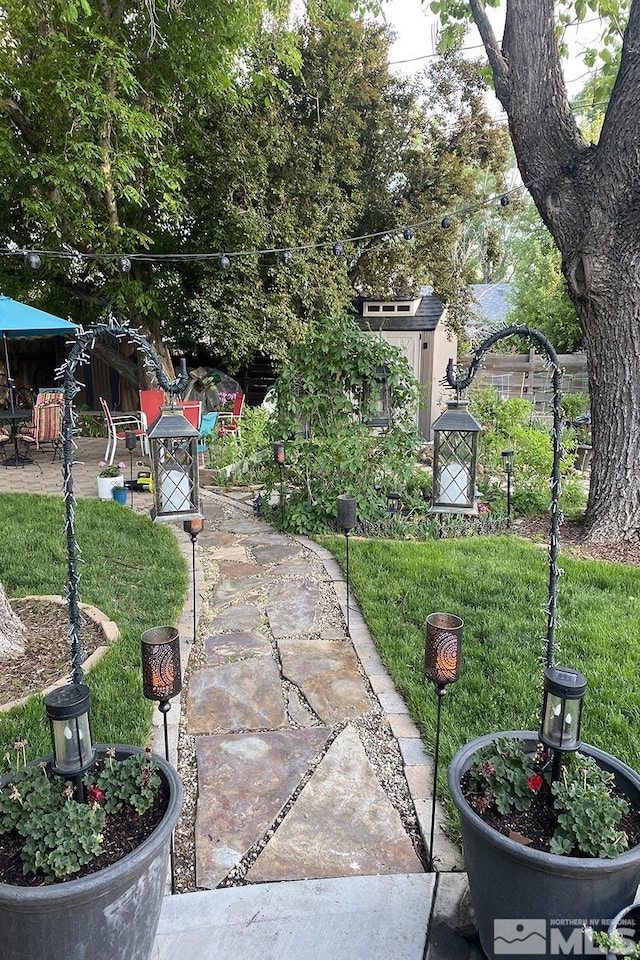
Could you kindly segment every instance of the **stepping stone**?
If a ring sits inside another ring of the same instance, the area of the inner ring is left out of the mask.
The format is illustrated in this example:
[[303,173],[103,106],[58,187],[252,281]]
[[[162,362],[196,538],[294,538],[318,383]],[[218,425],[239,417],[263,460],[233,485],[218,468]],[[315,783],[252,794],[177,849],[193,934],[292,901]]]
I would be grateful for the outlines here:
[[281,543],[272,543],[252,546],[252,551],[258,564],[279,564],[296,556],[301,550],[301,546],[291,541],[286,541]]
[[356,656],[351,643],[346,641],[331,641],[316,637],[287,637],[278,640],[283,676],[299,688],[318,717],[324,722],[334,724],[361,716],[371,711],[372,705],[358,667]]
[[271,826],[309,768],[314,758],[324,747],[331,732],[327,727],[310,729],[196,738],[196,747],[199,791],[195,833],[196,861],[196,882],[198,887],[214,888]]
[[288,581],[284,583],[274,584],[269,588],[269,598],[266,612],[273,635],[276,638],[320,632],[322,607],[320,591],[315,583],[307,581]]
[[199,535],[196,542],[202,547],[211,548],[216,548],[231,547],[237,543],[237,538],[233,534],[210,529],[205,526],[203,530]]
[[243,534],[257,534],[265,531],[269,529],[267,525],[260,521],[251,519],[245,519],[244,517],[232,518],[234,519],[223,520],[220,524],[220,529],[227,532]]
[[217,634],[207,637],[204,642],[204,650],[207,666],[217,666],[232,661],[258,655],[271,654],[272,650],[271,644],[267,638],[261,634],[250,632],[233,632],[235,633]]
[[232,536],[232,540],[235,546],[223,546],[216,549],[212,549],[208,550],[208,556],[213,559],[220,561],[230,561],[247,562],[247,552],[245,547],[241,545],[237,545],[237,538]]
[[246,554],[245,552],[244,562],[238,561],[234,559],[219,559],[219,565],[221,578],[235,578],[259,576],[265,572],[265,567],[259,565],[246,562]]
[[231,630],[251,631],[257,628],[261,625],[263,618],[260,610],[256,605],[247,603],[240,603],[221,613],[211,621],[210,627],[213,632],[221,632],[226,630],[233,631]]
[[201,669],[195,672],[190,679],[187,700],[188,733],[193,734],[235,732],[240,731],[283,728],[289,726],[282,693],[279,669],[272,658],[260,657],[248,660],[233,662],[222,666]]
[[202,508],[202,513],[206,523],[207,522],[223,520],[225,516],[225,508],[223,504],[215,503],[208,501],[203,501]]
[[258,882],[366,875],[423,873],[424,869],[403,826],[399,815],[387,797],[370,765],[357,734],[351,727],[347,727],[336,739],[301,792],[291,809],[247,875],[248,882]]
[[309,579],[314,576],[313,571],[308,560],[301,558],[292,560],[291,562],[283,563],[276,567],[271,569],[266,575],[271,578],[293,577],[297,577]]
[[218,584],[213,591],[211,597],[211,602],[216,606],[220,606],[240,598],[253,591],[259,590],[264,584],[259,577],[245,577],[229,580],[225,580]]

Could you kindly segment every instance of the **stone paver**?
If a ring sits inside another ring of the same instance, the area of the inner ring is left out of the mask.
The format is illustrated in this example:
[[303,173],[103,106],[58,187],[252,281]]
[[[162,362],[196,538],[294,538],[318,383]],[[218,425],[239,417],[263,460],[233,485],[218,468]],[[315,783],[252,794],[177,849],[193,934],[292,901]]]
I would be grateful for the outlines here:
[[282,543],[275,542],[263,545],[256,545],[252,546],[252,552],[257,562],[264,565],[273,564],[280,564],[295,557],[300,551],[300,546],[290,541]]
[[253,632],[233,632],[222,634],[213,634],[204,639],[204,652],[207,666],[213,667],[236,660],[258,655],[270,655],[273,649],[267,637],[259,633]]
[[221,578],[232,578],[253,577],[265,573],[265,567],[247,562],[228,560],[220,560],[219,564],[220,574]]
[[263,620],[259,607],[253,604],[245,603],[241,604],[236,604],[231,608],[222,612],[211,621],[210,628],[213,631],[236,630],[246,630],[250,631],[259,627]]
[[260,839],[273,823],[309,768],[314,758],[324,747],[330,735],[330,728],[317,728],[312,729],[212,737],[200,737],[196,739],[199,791],[196,824],[196,869],[198,886],[208,888],[216,887],[234,865],[239,862],[250,847]]
[[220,606],[240,598],[246,595],[262,588],[264,584],[260,577],[241,577],[233,579],[221,581],[218,586],[214,589],[212,596],[212,601],[214,605]]
[[320,591],[315,583],[308,581],[288,581],[270,586],[267,614],[272,632],[276,639],[291,636],[319,632],[321,625],[322,602]]
[[321,720],[328,723],[336,723],[361,716],[373,708],[358,668],[357,661],[351,644],[345,641],[331,641],[316,637],[286,637],[278,640],[283,676],[298,686],[314,711]]
[[271,530],[268,526],[259,520],[245,519],[242,515],[232,519],[222,520],[219,525],[222,530],[232,533],[239,534],[258,534]]
[[279,670],[271,658],[261,657],[230,663],[223,666],[202,669],[193,673],[189,683],[187,703],[188,730],[190,734],[220,733],[246,730],[279,729],[288,725],[281,687]]
[[271,840],[247,874],[249,882],[258,882],[371,874],[423,873],[423,867],[401,822],[399,815],[390,802],[375,776],[357,734],[351,727],[347,727],[336,739]]

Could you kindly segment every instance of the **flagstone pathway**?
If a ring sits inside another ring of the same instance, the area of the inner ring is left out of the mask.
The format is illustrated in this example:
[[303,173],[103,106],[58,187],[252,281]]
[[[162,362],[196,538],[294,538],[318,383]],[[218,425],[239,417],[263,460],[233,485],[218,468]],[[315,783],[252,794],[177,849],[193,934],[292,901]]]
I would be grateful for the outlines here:
[[[427,773],[429,762],[405,708],[380,663],[359,613],[351,611],[352,639],[347,636],[337,591],[345,586],[334,561],[323,562],[306,543],[283,534],[247,513],[247,507],[217,498],[205,501],[205,527],[197,543],[206,569],[198,641],[190,659],[186,685],[186,732],[195,738],[198,786],[195,838],[197,887],[212,889],[220,884],[424,872],[424,850],[417,825],[425,817],[394,802],[375,755],[394,747],[399,759],[404,745],[404,768],[425,804],[430,792]],[[362,666],[374,667],[377,697]],[[357,631],[368,638],[357,657]],[[399,731],[391,731],[389,712]]]

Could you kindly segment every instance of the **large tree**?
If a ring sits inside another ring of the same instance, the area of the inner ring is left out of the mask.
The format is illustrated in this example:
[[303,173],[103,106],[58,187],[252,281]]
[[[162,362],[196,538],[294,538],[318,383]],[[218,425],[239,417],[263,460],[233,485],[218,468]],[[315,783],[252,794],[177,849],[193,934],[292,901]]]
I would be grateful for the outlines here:
[[[496,94],[506,112],[513,146],[522,178],[562,256],[562,270],[582,328],[589,369],[594,452],[586,524],[587,535],[593,540],[636,539],[640,525],[640,212],[640,152],[638,146],[640,110],[640,1],[579,0],[557,4],[552,0],[507,0],[503,41],[498,41],[487,12],[487,6],[499,6],[498,0],[438,0],[431,8],[459,18],[471,13],[480,33],[492,72]],[[557,16],[573,9],[581,20],[589,10],[609,16],[614,36],[629,9],[617,73],[598,143],[585,142],[570,106],[563,70]]]

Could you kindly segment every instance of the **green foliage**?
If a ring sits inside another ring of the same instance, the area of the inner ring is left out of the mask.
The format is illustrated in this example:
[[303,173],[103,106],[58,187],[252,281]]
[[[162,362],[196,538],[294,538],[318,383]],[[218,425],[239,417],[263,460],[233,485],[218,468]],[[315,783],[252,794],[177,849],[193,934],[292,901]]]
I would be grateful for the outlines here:
[[533,755],[524,752],[522,741],[514,738],[497,738],[492,744],[476,754],[470,772],[469,786],[475,792],[485,793],[492,798],[499,812],[505,816],[512,808],[521,811],[530,809],[532,797],[540,786],[537,767]]
[[84,785],[97,784],[104,794],[94,793],[93,801],[89,790],[89,803],[80,803],[73,799],[73,786],[62,778],[51,774],[45,763],[24,767],[10,774],[9,782],[0,789],[0,835],[15,830],[24,840],[21,855],[24,874],[40,872],[46,884],[71,877],[102,852],[102,832],[106,814],[111,814],[125,806],[131,807],[139,814],[143,813],[154,800],[161,782],[154,762],[143,754],[121,760],[107,759],[103,771],[96,777],[90,774],[84,777]]
[[555,807],[558,812],[558,825],[551,843],[551,853],[570,854],[575,850],[594,856],[608,858],[616,857],[628,847],[626,834],[618,828],[619,821],[629,808],[625,801],[611,794],[614,777],[600,768],[593,759],[577,753],[563,769],[561,779],[551,786]]
[[117,760],[108,755],[102,770],[96,777],[88,776],[86,782],[94,784],[105,793],[104,808],[109,815],[126,806],[133,807],[138,814],[142,814],[150,807],[154,800],[161,783],[156,764],[148,752],[144,754],[134,754],[122,760]]
[[[417,439],[413,417],[417,400],[417,384],[404,357],[385,341],[365,333],[348,317],[333,317],[308,324],[305,339],[292,350],[290,359],[274,386],[278,406],[271,419],[270,427],[273,440],[287,440],[287,482],[293,488],[289,499],[287,525],[297,532],[309,532],[331,522],[336,516],[336,497],[343,493],[356,495],[360,520],[378,519],[386,508],[386,491],[403,489],[413,474]],[[391,414],[390,427],[378,432],[366,424],[374,410],[380,366],[385,366],[390,390]]]
[[[515,513],[527,516],[539,515],[548,509],[550,497],[549,479],[553,463],[553,452],[550,428],[533,418],[533,404],[522,398],[501,399],[494,387],[478,387],[470,392],[470,409],[485,429],[479,440],[479,473],[478,486],[491,502],[502,499],[503,470],[501,452],[510,447],[514,452],[514,462],[512,504]],[[572,430],[565,430],[562,439],[563,457],[561,463],[561,507],[566,510],[576,510],[585,504],[586,496],[582,484],[573,467],[577,436]]]
[[542,331],[559,353],[572,353],[582,348],[582,333],[575,309],[569,297],[561,267],[561,255],[532,203],[523,212],[519,228],[519,238],[514,239],[511,244],[514,263],[514,274],[509,299],[510,307],[506,322],[529,326]]

